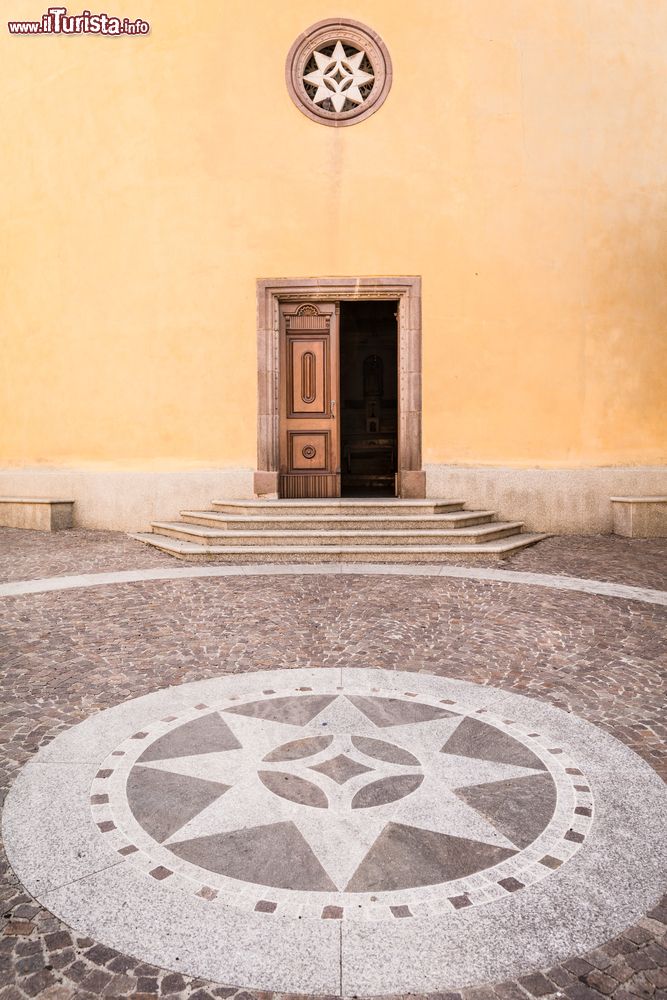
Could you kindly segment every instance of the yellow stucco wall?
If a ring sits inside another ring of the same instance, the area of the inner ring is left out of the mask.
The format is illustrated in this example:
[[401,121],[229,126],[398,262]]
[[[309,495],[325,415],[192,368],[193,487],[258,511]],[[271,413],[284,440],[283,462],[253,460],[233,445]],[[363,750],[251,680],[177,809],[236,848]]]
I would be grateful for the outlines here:
[[[319,0],[105,0],[102,10],[152,22],[149,37],[14,37],[1,25],[0,275],[0,464],[167,468],[256,465],[255,279],[272,276],[421,274],[424,292],[424,461],[445,463],[562,466],[657,464],[666,458],[667,328],[667,3],[649,0],[353,0],[341,7]],[[284,58],[294,38],[312,22],[339,14],[365,22],[383,36],[393,59],[394,86],[382,110],[362,124],[338,130],[312,123],[293,106],[284,83]],[[48,5],[37,0],[6,0],[3,16],[39,17]]]

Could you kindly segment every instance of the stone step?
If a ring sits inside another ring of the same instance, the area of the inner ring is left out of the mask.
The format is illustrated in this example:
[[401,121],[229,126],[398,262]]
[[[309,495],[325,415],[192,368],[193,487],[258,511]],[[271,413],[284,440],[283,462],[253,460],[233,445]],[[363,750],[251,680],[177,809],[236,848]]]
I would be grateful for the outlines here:
[[299,515],[286,515],[266,516],[259,514],[252,516],[206,511],[181,510],[181,519],[190,524],[196,524],[226,530],[258,530],[262,531],[283,530],[408,530],[426,529],[431,530],[459,527],[463,528],[491,522],[495,516],[495,511],[459,511],[436,514],[368,515],[331,515],[327,517]]
[[265,564],[280,563],[300,564],[323,563],[437,563],[460,559],[464,556],[472,561],[476,558],[502,559],[549,536],[545,534],[530,533],[516,534],[504,539],[469,545],[377,545],[340,546],[334,545],[311,546],[295,545],[262,546],[212,545],[189,542],[159,533],[133,533],[130,537],[148,544],[181,559],[206,560],[232,564],[245,563]]
[[178,539],[206,545],[259,546],[358,546],[373,546],[378,545],[401,546],[452,544],[479,544],[517,534],[522,530],[523,522],[497,522],[469,527],[432,530],[339,530],[321,531],[313,530],[233,531],[201,525],[179,522],[152,522],[152,532]]
[[259,514],[264,516],[289,515],[311,515],[319,516],[344,515],[369,515],[434,514],[463,510],[464,500],[409,500],[385,498],[380,500],[351,498],[350,499],[298,500],[218,500],[212,502],[213,509],[224,513],[251,516]]

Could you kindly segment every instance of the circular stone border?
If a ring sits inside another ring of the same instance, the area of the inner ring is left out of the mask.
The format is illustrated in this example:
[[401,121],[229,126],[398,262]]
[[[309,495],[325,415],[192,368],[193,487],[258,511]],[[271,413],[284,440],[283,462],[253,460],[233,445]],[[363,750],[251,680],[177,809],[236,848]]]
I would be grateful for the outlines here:
[[[645,913],[656,899],[667,864],[667,808],[664,787],[656,773],[635,754],[604,731],[551,705],[493,688],[426,674],[379,670],[319,668],[256,672],[222,677],[161,690],[99,713],[54,739],[19,774],[7,797],[3,824],[9,861],[25,888],[62,921],[102,943],[156,965],[234,986],[282,992],[372,995],[390,992],[435,992],[517,977],[600,945]],[[591,832],[575,855],[547,878],[487,905],[396,920],[323,920],[239,910],[220,901],[174,891],[168,878],[148,877],[120,854],[91,815],[90,790],[103,760],[150,719],[195,710],[198,703],[210,704],[275,686],[277,679],[296,690],[306,685],[316,692],[381,688],[398,696],[410,691],[427,698],[453,699],[468,712],[485,711],[539,731],[547,742],[568,754],[586,775],[596,804]]]
[[312,564],[252,564],[213,566],[162,567],[151,569],[124,570],[56,576],[0,583],[0,598],[55,592],[72,589],[133,583],[225,578],[229,577],[335,575],[434,577],[545,588],[634,601],[643,603],[667,606],[667,591],[613,582],[543,573],[452,565]]
[[[368,26],[349,18],[329,18],[313,24],[296,39],[288,53],[285,69],[286,85],[292,100],[299,110],[313,121],[326,126],[341,127],[357,124],[375,113],[384,103],[391,87],[393,75],[392,62],[387,48],[381,37]],[[364,50],[373,67],[375,82],[370,95],[358,108],[340,112],[326,110],[317,106],[310,98],[303,84],[303,76],[308,62],[317,48],[338,41],[346,42]]]
[[[447,711],[459,716],[475,718],[511,737],[539,757],[553,781],[559,799],[555,813],[535,839],[509,859],[471,875],[446,882],[389,891],[359,892],[313,892],[257,886],[207,871],[177,857],[145,831],[133,815],[123,793],[131,769],[151,743],[205,713],[240,707],[237,694],[211,704],[198,703],[192,710],[143,723],[140,730],[118,745],[104,760],[91,785],[90,797],[93,820],[113,848],[146,876],[159,869],[172,888],[210,900],[216,898],[230,906],[252,912],[265,902],[267,891],[278,908],[268,911],[284,917],[320,919],[330,906],[340,908],[339,918],[357,920],[395,920],[395,908],[408,906],[412,917],[453,914],[462,905],[477,906],[504,899],[509,891],[515,893],[546,878],[571,859],[584,842],[592,825],[593,797],[582,770],[551,739],[510,719],[497,717],[485,707],[471,708],[469,703],[461,705],[454,698],[445,698]],[[294,686],[280,687],[274,680],[269,691],[258,688],[242,696],[252,702],[266,702],[294,695]],[[414,703],[415,692],[374,687],[373,697],[401,697]],[[331,693],[365,696],[369,689],[348,684],[344,693],[332,686]],[[443,699],[420,694],[419,703],[440,709]]]

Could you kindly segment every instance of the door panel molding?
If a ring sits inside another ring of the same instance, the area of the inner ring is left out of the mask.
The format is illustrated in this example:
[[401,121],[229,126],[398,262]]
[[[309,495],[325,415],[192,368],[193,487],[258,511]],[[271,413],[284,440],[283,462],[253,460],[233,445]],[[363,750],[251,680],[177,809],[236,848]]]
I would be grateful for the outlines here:
[[[293,390],[287,401],[287,417],[294,417],[302,415],[319,415],[323,417],[327,415],[331,398],[331,387],[327,376],[330,368],[329,347],[329,335],[318,336],[317,334],[310,336],[304,345],[303,334],[311,332],[305,329],[300,336],[293,336],[290,331],[286,332],[287,383]],[[311,365],[304,363],[310,358]]]
[[330,435],[328,431],[317,432],[299,431],[288,431],[288,452],[292,468],[301,471],[326,471],[331,463],[330,452]]
[[[317,303],[362,300],[398,300],[398,461],[397,490],[399,497],[425,497],[425,475],[422,469],[422,407],[421,278],[417,276],[392,277],[304,278],[260,279],[257,284],[258,412],[257,470],[254,477],[255,492],[259,495],[277,495],[280,463],[280,303],[304,303],[291,317],[287,335],[292,330],[313,330],[318,319]],[[307,481],[314,477],[303,475],[303,489],[309,489]]]

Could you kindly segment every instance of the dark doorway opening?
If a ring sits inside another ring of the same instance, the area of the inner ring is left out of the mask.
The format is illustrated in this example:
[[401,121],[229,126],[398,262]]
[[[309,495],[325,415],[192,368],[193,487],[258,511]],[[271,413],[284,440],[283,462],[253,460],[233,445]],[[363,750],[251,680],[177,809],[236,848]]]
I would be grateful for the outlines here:
[[341,301],[340,306],[340,327],[341,483],[343,496],[396,496],[397,444],[398,394],[397,319],[398,301]]

